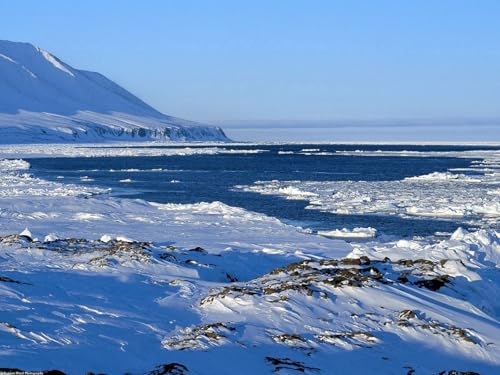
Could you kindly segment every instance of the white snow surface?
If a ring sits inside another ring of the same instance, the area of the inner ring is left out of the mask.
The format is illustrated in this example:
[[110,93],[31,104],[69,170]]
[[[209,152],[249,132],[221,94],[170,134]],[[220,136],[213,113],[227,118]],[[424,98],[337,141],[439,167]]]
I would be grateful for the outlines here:
[[[58,369],[67,373],[151,374],[168,364],[180,374],[354,374],[365,373],[402,374],[414,369],[416,375],[455,370],[495,375],[500,365],[499,283],[500,233],[489,226],[472,233],[460,228],[447,239],[403,239],[386,242],[372,238],[352,243],[322,237],[283,223],[274,218],[217,202],[189,204],[162,204],[110,197],[108,190],[46,181],[29,175],[29,163],[17,159],[0,161],[0,351],[2,366],[35,371]],[[306,184],[272,182],[277,187],[293,187],[284,191],[311,200],[325,199],[323,191]],[[462,183],[475,193],[485,193],[476,183],[455,180],[442,182],[451,193],[463,194]],[[421,189],[421,181],[399,181],[397,188],[408,194],[411,189]],[[338,232],[374,233],[373,227]],[[494,184],[494,177],[483,175],[482,184]],[[495,165],[491,160],[476,165]],[[434,291],[434,284],[444,283]],[[360,189],[353,184],[348,189]]]
[[457,174],[449,172],[434,172],[424,175],[418,176],[408,177],[403,180],[406,181],[434,181],[438,182],[443,181],[455,181],[459,180],[460,181],[477,182],[481,182],[481,180],[462,174]]
[[133,141],[138,140],[228,140],[220,128],[202,125],[162,114],[101,74],[73,68],[48,52],[30,44],[0,40],[0,143],[75,142],[99,142],[105,140]]
[[371,238],[376,236],[377,232],[376,228],[369,227],[365,228],[361,227],[356,227],[351,230],[346,228],[327,231],[318,231],[317,234],[324,237],[339,238]]

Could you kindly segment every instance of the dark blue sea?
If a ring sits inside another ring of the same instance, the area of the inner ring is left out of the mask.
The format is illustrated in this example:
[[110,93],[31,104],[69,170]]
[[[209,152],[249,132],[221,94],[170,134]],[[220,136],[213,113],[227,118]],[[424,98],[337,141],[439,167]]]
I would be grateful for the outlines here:
[[[64,183],[88,184],[112,189],[114,195],[163,203],[189,203],[218,201],[275,217],[285,222],[315,230],[326,230],[370,226],[378,229],[379,233],[401,237],[433,235],[436,231],[453,232],[461,223],[456,221],[374,215],[339,215],[313,210],[306,210],[307,202],[234,190],[234,185],[249,185],[259,180],[360,181],[381,181],[400,180],[406,177],[425,174],[437,171],[443,172],[451,168],[469,167],[473,159],[445,157],[402,157],[382,156],[372,157],[337,155],[321,156],[295,154],[283,155],[278,151],[292,151],[299,152],[304,149],[318,149],[324,152],[364,150],[369,151],[381,150],[386,151],[461,151],[479,149],[471,146],[415,146],[347,145],[287,144],[289,145],[223,146],[232,149],[252,149],[267,150],[268,152],[253,154],[227,154],[180,156],[140,157],[45,158],[29,159],[34,176],[55,181],[61,181],[57,176],[64,176]],[[158,168],[162,171],[126,172],[127,169],[153,170]],[[95,181],[83,182],[79,179],[84,175]],[[119,181],[131,178],[134,183],[126,184]]]

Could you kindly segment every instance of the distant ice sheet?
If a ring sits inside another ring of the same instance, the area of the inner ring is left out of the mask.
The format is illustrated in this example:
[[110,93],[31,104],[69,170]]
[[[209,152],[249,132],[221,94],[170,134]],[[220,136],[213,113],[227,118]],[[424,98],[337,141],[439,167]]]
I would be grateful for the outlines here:
[[131,144],[129,143],[116,143],[111,145],[93,144],[82,144],[76,145],[54,144],[12,145],[0,145],[0,158],[57,157],[110,157],[153,156],[180,156],[203,155],[230,154],[255,154],[267,152],[269,150],[257,149],[236,149],[229,146],[223,146],[219,144],[208,144],[204,147],[192,147],[188,146],[180,147],[170,147],[166,144],[150,143]]

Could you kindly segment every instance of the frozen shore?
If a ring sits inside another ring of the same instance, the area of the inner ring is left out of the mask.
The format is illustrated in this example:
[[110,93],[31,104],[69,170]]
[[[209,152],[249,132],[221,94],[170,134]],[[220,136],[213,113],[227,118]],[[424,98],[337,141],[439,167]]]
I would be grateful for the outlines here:
[[[472,215],[484,228],[470,233],[461,229],[444,239],[379,240],[374,228],[338,231],[329,237],[362,236],[364,241],[350,243],[313,234],[270,217],[216,202],[189,204],[159,204],[138,200],[113,198],[107,190],[42,180],[29,175],[29,164],[19,158],[27,156],[28,148],[1,147],[0,154],[18,159],[0,161],[0,342],[1,366],[26,370],[58,369],[68,374],[92,372],[146,374],[230,374],[301,373],[314,374],[357,373],[424,374],[455,370],[494,374],[500,365],[499,282],[500,234],[494,227],[498,219],[498,155],[490,155],[477,165],[480,182],[447,175],[430,175],[375,187],[369,182],[339,186],[311,183],[265,182],[242,188],[311,201],[311,205],[330,209],[343,200],[344,209],[411,215],[411,207],[424,208],[439,213],[442,207]],[[62,147],[49,153],[78,155],[81,150]],[[427,198],[414,192],[431,186],[435,195]],[[389,189],[385,199],[371,195],[376,189]],[[119,152],[96,148],[95,156]],[[209,147],[200,152],[226,152]],[[38,156],[44,153],[43,147],[32,149]]]

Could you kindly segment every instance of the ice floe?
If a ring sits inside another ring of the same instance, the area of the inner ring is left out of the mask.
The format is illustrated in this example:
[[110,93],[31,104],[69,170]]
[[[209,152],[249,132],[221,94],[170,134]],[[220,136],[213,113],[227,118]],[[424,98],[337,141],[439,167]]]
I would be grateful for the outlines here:
[[424,175],[404,178],[404,181],[434,181],[438,182],[443,181],[456,181],[477,182],[481,182],[481,179],[475,178],[461,174],[456,174],[449,172],[432,172],[432,173]]
[[372,238],[376,236],[377,230],[371,227],[365,228],[357,227],[350,230],[346,228],[334,230],[326,231],[318,231],[317,233],[322,236],[326,237],[337,238]]

